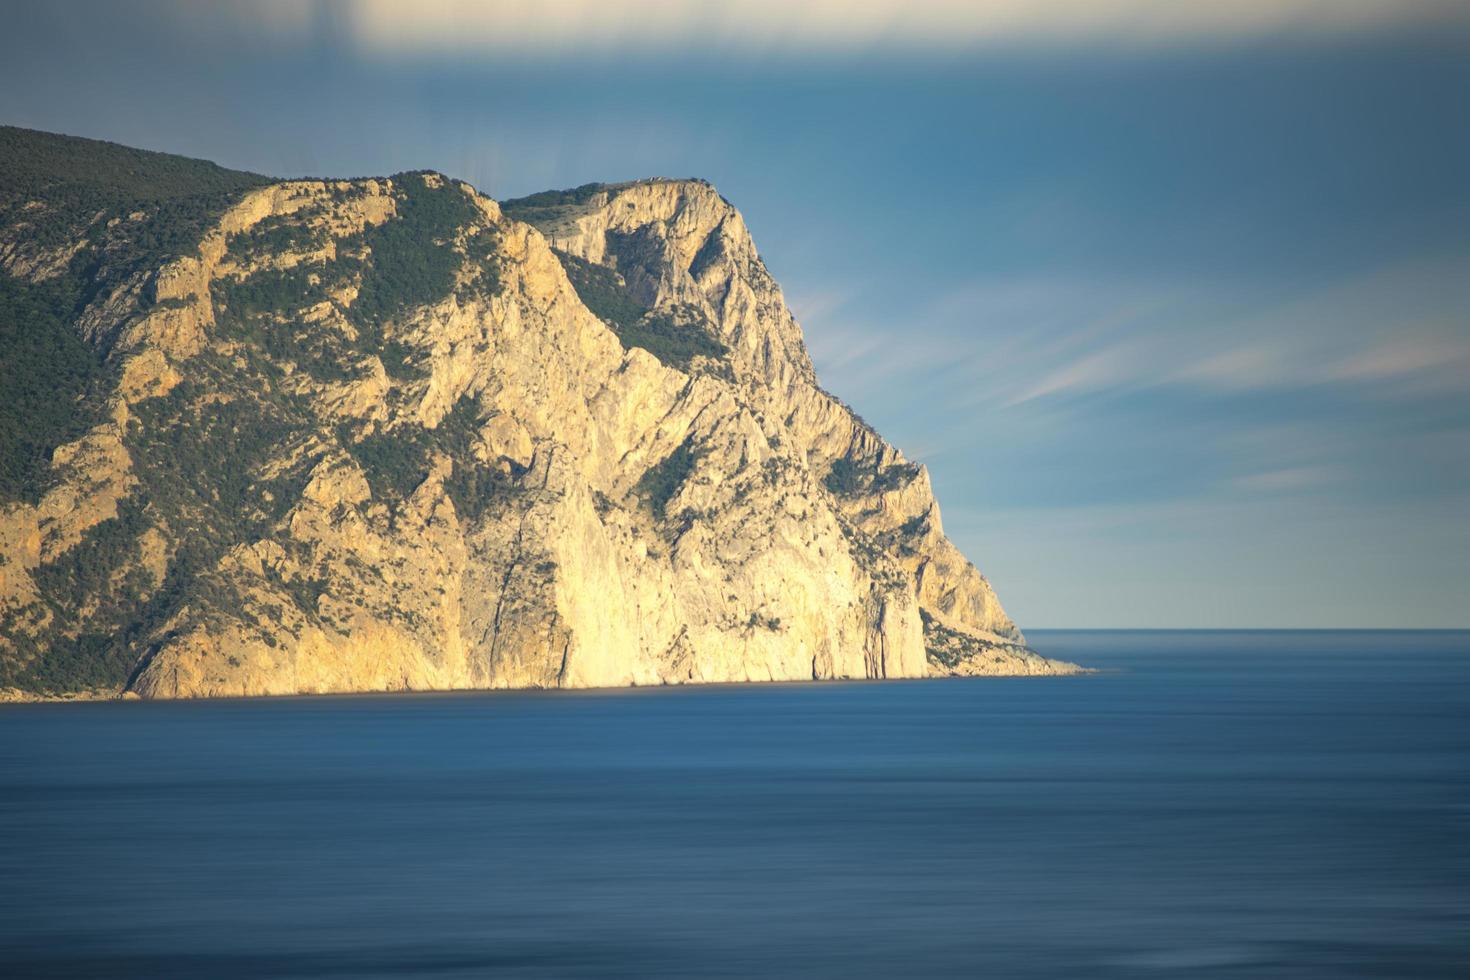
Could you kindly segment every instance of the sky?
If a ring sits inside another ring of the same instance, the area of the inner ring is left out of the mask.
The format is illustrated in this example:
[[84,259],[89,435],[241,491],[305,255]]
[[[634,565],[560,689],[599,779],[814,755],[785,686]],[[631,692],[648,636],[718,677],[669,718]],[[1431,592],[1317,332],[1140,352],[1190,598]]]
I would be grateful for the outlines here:
[[279,176],[361,176],[430,167],[470,181],[491,197],[655,175],[707,177],[739,208],[803,328],[821,380],[931,473],[948,533],[984,571],[1021,627],[1470,627],[1470,3],[1435,0],[1243,0],[1213,4],[1140,0],[835,0],[453,2],[0,2],[0,122],[172,151]]

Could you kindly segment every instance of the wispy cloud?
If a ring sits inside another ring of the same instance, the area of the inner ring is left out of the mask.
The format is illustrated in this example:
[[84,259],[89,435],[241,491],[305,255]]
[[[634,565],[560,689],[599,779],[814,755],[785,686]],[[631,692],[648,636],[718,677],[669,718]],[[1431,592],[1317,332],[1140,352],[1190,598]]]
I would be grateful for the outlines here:
[[1370,388],[1389,396],[1418,395],[1457,391],[1470,392],[1470,337],[1388,326],[1384,332],[1397,335],[1385,339],[1323,335],[1319,330],[1332,324],[1307,324],[1300,334],[1232,345],[1228,337],[1194,337],[1194,351],[1184,350],[1170,335],[1158,333],[1119,339],[1050,370],[1001,401],[1004,408],[1041,398],[1085,395],[1102,391],[1168,387],[1189,387],[1226,395],[1273,390],[1296,390],[1332,384]]
[[[282,35],[307,35],[324,28],[343,31],[363,49],[392,55],[446,52],[522,54],[580,50],[618,51],[692,47],[734,50],[856,50],[880,47],[955,49],[997,42],[1119,42],[1137,44],[1238,39],[1272,34],[1341,35],[1402,26],[1465,25],[1470,18],[1459,0],[1232,0],[1228,3],[1160,2],[1156,0],[889,0],[807,0],[745,0],[737,4],[708,0],[432,0],[403,3],[398,0],[258,0],[238,6],[240,18]],[[198,20],[199,4],[180,2],[181,15]]]
[[1138,379],[1141,365],[1135,351],[1136,344],[1119,344],[1091,352],[1043,375],[1037,382],[1022,389],[1004,402],[1002,407],[1012,407],[1028,401],[1053,395],[1077,393],[1099,390]]
[[[1340,384],[1396,397],[1470,392],[1470,286],[1458,258],[1402,264],[1277,299],[1248,314],[1220,312],[1216,300],[1229,286],[1194,283],[1168,289],[1149,282],[1075,283],[1036,293],[1037,311],[977,309],[969,342],[976,348],[971,364],[985,367],[989,385],[972,389],[964,403],[1014,407],[1033,400],[1072,398],[1098,392],[1166,388],[1192,388],[1224,395]],[[953,348],[946,357],[950,365],[967,363]],[[1045,331],[1027,327],[1037,323],[1055,324]],[[1091,304],[1081,298],[1091,289]]]
[[1325,374],[1329,379],[1347,381],[1379,381],[1416,378],[1431,382],[1458,382],[1470,388],[1470,337],[1431,336],[1404,337],[1397,342],[1381,344],[1342,359],[1327,368]]
[[1237,478],[1234,482],[1236,487],[1253,492],[1276,493],[1296,491],[1322,484],[1331,479],[1332,471],[1325,467],[1311,466],[1285,468],[1251,474]]
[[1470,422],[1470,284],[1455,274],[1458,260],[1427,259],[1308,286],[1270,285],[1243,298],[1241,283],[1076,276],[974,283],[911,307],[900,323],[868,316],[861,290],[810,319],[808,333],[822,381],[857,405],[916,458],[927,462],[942,498],[1008,506],[1023,500],[1044,511],[1078,502],[1235,500],[1273,508],[1291,500],[1434,500],[1463,487]]
[[978,280],[921,300],[899,314],[875,316],[868,307],[868,297],[858,285],[832,285],[792,298],[819,371],[846,396],[857,397],[889,388],[900,381],[947,379],[942,387],[924,386],[931,395],[944,394],[954,407],[1003,402],[1012,404],[1073,389],[1100,387],[1132,375],[1138,368],[1129,363],[1133,351],[1116,348],[1133,330],[1168,307],[1180,290],[1177,284],[1103,280],[1083,276],[1017,277]]

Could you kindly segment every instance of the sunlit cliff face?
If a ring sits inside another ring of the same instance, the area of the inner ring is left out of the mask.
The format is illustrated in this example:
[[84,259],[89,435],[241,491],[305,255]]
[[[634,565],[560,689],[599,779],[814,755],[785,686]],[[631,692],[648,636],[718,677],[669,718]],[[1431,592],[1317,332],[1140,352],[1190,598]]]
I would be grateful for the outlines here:
[[[35,324],[93,366],[52,446],[9,445],[34,457],[0,523],[5,550],[3,670],[14,687],[44,692],[116,687],[153,698],[450,688],[557,687],[1071,672],[1030,652],[987,581],[945,536],[927,475],[818,383],[800,334],[737,211],[705,181],[659,179],[541,194],[503,205],[432,171],[371,180],[272,182],[194,161],[17,130],[2,130],[5,152],[27,151],[10,169],[26,182],[0,233],[20,298],[52,317]],[[38,228],[89,227],[96,205],[117,210],[101,240],[71,241]],[[74,367],[44,350],[22,350],[34,371],[69,380]],[[47,393],[6,406],[9,415],[36,422]],[[55,172],[25,165],[59,151]],[[53,293],[104,299],[53,302]]]

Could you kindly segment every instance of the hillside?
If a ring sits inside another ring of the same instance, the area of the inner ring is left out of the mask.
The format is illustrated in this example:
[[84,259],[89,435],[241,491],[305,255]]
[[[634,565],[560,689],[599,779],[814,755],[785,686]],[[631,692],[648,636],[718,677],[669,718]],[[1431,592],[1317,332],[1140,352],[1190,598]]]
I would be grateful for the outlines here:
[[800,334],[736,210],[705,182],[656,180],[552,192],[500,205],[461,183],[428,171],[354,181],[275,181],[177,157],[16,129],[0,129],[0,449],[0,688],[48,694],[93,691],[172,697],[339,691],[635,684],[1070,671],[1030,652],[983,577],[945,537],[926,475],[818,384]]

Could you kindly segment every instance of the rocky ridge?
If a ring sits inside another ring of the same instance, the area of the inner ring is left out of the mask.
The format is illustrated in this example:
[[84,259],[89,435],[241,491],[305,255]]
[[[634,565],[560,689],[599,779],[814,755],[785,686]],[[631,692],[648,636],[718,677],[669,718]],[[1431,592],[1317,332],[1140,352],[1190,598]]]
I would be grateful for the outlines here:
[[[19,302],[38,304],[59,282],[73,283],[73,302],[54,316],[93,356],[58,441],[0,509],[0,686],[28,692],[124,691],[151,698],[351,691],[542,687],[1072,672],[1029,651],[986,580],[945,537],[927,475],[818,384],[798,328],[737,211],[704,181],[652,180],[555,192],[500,204],[438,173],[349,181],[244,180],[171,253],[138,251],[128,230],[160,220],[152,197],[126,214],[64,207],[59,190],[27,186],[0,200],[0,263]],[[68,236],[36,233],[72,222]]]

